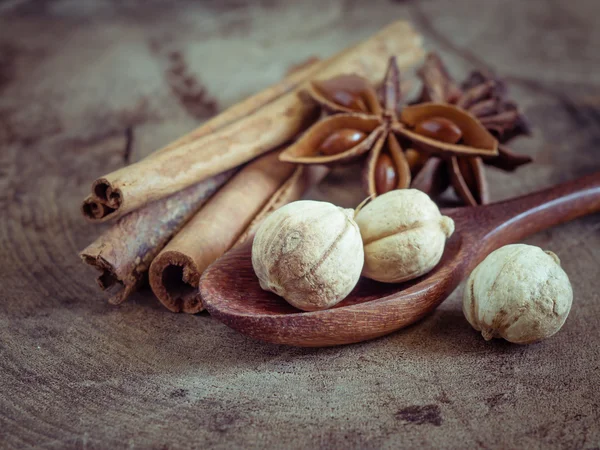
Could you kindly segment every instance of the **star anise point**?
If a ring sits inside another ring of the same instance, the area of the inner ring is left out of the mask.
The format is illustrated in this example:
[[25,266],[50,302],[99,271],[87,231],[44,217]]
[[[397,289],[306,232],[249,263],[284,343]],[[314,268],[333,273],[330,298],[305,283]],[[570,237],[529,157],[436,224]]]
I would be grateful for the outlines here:
[[[505,83],[489,73],[482,71],[473,71],[459,87],[452,78],[438,55],[430,53],[419,73],[423,83],[421,101],[435,100],[453,105],[470,113],[481,126],[494,136],[498,143],[495,155],[482,155],[478,156],[454,154],[447,165],[451,182],[455,190],[467,205],[484,204],[488,202],[488,188],[483,168],[483,163],[511,171],[531,161],[530,157],[513,153],[503,143],[519,135],[529,134],[530,128],[525,118],[514,102],[506,100],[507,90]],[[421,185],[429,184],[423,182],[424,175],[420,177],[418,172],[415,178]]]

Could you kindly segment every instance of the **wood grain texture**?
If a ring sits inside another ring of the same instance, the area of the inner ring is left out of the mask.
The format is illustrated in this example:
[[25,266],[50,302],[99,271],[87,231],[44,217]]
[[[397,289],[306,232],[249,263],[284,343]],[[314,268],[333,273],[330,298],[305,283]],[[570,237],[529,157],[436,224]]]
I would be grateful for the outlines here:
[[[461,287],[428,317],[413,326],[378,340],[338,348],[302,349],[260,343],[235,332],[206,314],[191,316],[168,313],[146,290],[121,307],[111,307],[95,286],[94,271],[82,265],[76,254],[105,229],[91,227],[80,219],[79,203],[89,188],[89,174],[119,169],[127,159],[133,162],[197,126],[203,105],[192,106],[171,88],[166,60],[150,48],[158,40],[165,52],[179,51],[186,66],[186,75],[194,77],[220,110],[278,81],[289,66],[312,55],[326,56],[370,35],[393,19],[408,18],[424,33],[428,47],[442,52],[452,73],[460,78],[477,65],[487,66],[508,77],[508,86],[534,125],[534,137],[514,142],[514,150],[534,157],[536,162],[511,174],[488,169],[491,201],[514,197],[597,171],[600,159],[599,2],[583,0],[455,0],[450,9],[444,0],[373,1],[368,4],[346,1],[193,2],[126,1],[8,0],[0,3],[0,443],[3,448],[85,449],[244,448],[469,448],[592,449],[600,446],[600,344],[600,217],[594,215],[538,233],[525,241],[557,253],[574,287],[574,306],[563,329],[549,340],[525,348],[500,341],[486,342],[467,323],[461,312]],[[351,167],[335,171],[310,197],[355,206],[363,197],[361,185],[348,180],[358,173]]]

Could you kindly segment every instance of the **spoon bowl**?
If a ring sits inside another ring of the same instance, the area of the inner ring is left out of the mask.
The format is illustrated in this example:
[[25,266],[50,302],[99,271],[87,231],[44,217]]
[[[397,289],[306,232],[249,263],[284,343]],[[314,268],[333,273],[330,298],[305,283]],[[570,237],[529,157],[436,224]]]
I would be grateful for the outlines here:
[[383,336],[407,326],[425,317],[450,295],[466,275],[488,254],[495,249],[546,228],[600,210],[600,172],[543,191],[507,201],[485,206],[456,208],[441,211],[454,219],[456,231],[447,242],[442,259],[432,271],[422,277],[400,284],[385,284],[362,278],[349,296],[333,308],[319,311],[303,312],[291,306],[279,296],[261,289],[251,264],[251,243],[247,243],[228,252],[206,270],[200,282],[200,289],[203,302],[210,314],[230,327],[253,338],[279,344],[320,347],[354,343]]

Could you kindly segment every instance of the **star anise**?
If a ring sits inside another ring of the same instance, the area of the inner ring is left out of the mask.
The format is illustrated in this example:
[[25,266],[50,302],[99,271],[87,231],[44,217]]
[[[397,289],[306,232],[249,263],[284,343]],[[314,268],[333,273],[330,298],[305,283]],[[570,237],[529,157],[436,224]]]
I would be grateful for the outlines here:
[[374,196],[396,189],[409,187],[411,180],[410,164],[399,140],[413,143],[421,151],[448,156],[452,155],[473,156],[497,156],[497,141],[471,114],[455,106],[444,103],[430,103],[404,107],[399,111],[401,96],[399,71],[395,59],[391,57],[383,82],[377,91],[366,79],[356,75],[342,75],[329,80],[312,82],[307,90],[309,97],[316,101],[328,115],[312,126],[300,139],[281,154],[280,160],[294,163],[336,165],[365,157],[363,180],[368,194]]
[[448,73],[439,56],[432,53],[427,58],[419,73],[423,83],[423,89],[420,100],[452,104],[476,117],[485,128],[499,140],[498,155],[493,157],[467,156],[454,155],[446,159],[418,155],[413,157],[411,167],[415,175],[412,186],[434,195],[445,190],[450,182],[465,203],[469,205],[484,204],[488,202],[488,189],[483,167],[483,163],[494,166],[506,171],[513,171],[518,167],[533,160],[528,156],[514,153],[504,144],[516,136],[530,133],[529,127],[524,117],[515,103],[507,100],[507,88],[501,81],[478,71],[472,72],[468,79],[459,87]]

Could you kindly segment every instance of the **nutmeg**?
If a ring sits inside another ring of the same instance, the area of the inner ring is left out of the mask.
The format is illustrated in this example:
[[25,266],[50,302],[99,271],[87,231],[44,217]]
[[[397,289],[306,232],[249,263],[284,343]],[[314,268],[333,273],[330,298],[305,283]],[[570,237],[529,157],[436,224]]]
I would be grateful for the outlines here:
[[441,258],[446,240],[454,232],[454,223],[452,219],[441,214],[436,204],[424,193],[415,189],[399,189],[379,196],[357,212],[355,219],[360,229],[364,245],[365,262],[362,275],[377,281],[392,283],[406,281],[425,274],[435,267]]
[[568,277],[560,265],[560,261],[555,254],[534,246],[522,244],[505,245],[488,255],[472,272],[467,282],[463,299],[463,311],[468,321],[476,330],[480,331],[485,339],[502,338],[513,343],[524,344],[535,342],[553,335],[562,327],[569,313],[572,303],[573,293]]
[[295,307],[307,311],[325,309],[333,306],[345,298],[353,289],[360,277],[364,259],[362,242],[359,229],[353,218],[353,210],[340,208],[330,203],[314,201],[297,201],[284,206],[272,213],[258,229],[252,246],[252,264],[262,289],[273,292],[282,297]]

